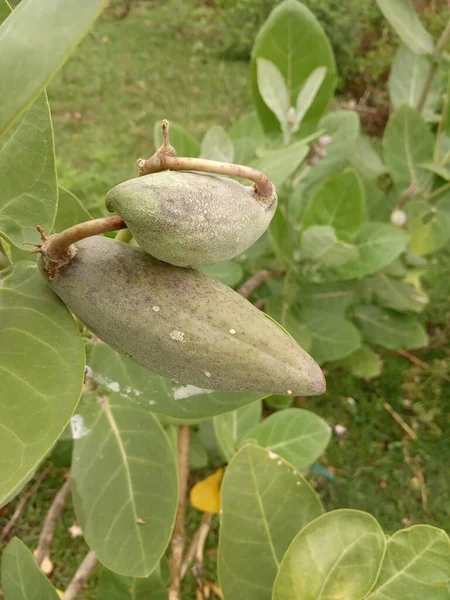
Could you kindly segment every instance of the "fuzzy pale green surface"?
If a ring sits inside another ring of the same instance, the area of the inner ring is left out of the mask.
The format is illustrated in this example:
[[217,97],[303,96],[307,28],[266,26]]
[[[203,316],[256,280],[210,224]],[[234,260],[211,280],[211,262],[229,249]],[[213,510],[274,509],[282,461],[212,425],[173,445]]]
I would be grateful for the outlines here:
[[268,227],[277,206],[276,196],[272,202],[266,203],[257,199],[251,186],[244,186],[234,180],[189,172],[166,171],[133,179],[120,184],[107,193],[106,204],[109,211],[115,212],[123,218],[141,248],[158,259],[179,266],[206,266],[230,259],[242,253],[261,237]]
[[66,266],[62,267],[50,285],[70,309],[102,340],[118,351],[153,371],[180,382],[212,390],[249,390],[273,394],[314,395],[323,393],[325,389],[324,377],[321,370],[311,357],[290,337],[249,302],[229,287],[194,270],[175,267],[159,261],[138,248],[99,235],[76,243],[76,256]]

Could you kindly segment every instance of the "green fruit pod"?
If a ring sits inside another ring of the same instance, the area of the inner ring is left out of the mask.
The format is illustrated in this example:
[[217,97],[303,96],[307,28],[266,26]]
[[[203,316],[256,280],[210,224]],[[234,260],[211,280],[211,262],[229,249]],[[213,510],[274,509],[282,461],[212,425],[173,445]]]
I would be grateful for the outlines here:
[[268,228],[276,208],[277,198],[275,190],[270,198],[264,198],[258,195],[253,186],[244,186],[229,178],[190,172],[164,171],[129,180],[114,187],[106,196],[106,206],[108,210],[121,216],[141,248],[160,260],[180,267],[196,267],[210,265],[233,258],[242,253],[258,240]]
[[324,393],[325,383],[321,368],[293,339],[249,302],[229,287],[194,270],[176,267],[159,261],[140,249],[102,236],[85,239],[75,244],[73,257],[49,282],[50,286],[76,316],[80,319],[104,342],[148,369],[178,382],[212,390],[255,391],[270,394],[315,395]]

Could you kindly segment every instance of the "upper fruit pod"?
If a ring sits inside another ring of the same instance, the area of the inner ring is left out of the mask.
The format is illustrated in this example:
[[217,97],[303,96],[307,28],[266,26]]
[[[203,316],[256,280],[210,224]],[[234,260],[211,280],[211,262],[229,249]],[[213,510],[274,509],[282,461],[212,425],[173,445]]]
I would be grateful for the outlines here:
[[177,266],[188,267],[204,266],[231,259],[243,252],[259,239],[269,226],[277,205],[277,195],[272,185],[272,194],[268,197],[261,196],[254,186],[245,186],[229,178],[190,172],[164,171],[129,180],[118,185],[106,195],[106,209],[121,216],[141,248],[158,259]]

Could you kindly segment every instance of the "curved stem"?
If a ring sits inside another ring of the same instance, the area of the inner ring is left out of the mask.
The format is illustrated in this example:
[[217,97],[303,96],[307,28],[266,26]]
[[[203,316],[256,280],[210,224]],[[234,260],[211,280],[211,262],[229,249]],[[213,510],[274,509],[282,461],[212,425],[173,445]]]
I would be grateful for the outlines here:
[[91,549],[85,557],[66,590],[63,595],[63,600],[73,600],[79,593],[86,582],[90,574],[98,564],[98,560],[94,551]]
[[[426,103],[435,76],[438,69],[438,65],[436,60],[430,65],[427,77],[424,83],[417,107],[418,112],[422,112]],[[434,59],[439,58],[443,53],[450,38],[450,20],[449,20],[436,45],[433,55]]]

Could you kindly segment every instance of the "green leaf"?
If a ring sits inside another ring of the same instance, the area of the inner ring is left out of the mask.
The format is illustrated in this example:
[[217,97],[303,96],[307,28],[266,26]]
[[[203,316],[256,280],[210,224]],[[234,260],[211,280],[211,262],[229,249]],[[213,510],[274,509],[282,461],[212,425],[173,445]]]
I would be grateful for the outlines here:
[[0,395],[0,507],[11,493],[27,479],[56,442],[67,425],[80,397],[84,374],[84,349],[78,329],[69,311],[50,289],[34,264],[30,263],[20,263],[10,270],[1,272],[0,291],[0,330],[2,339],[0,365],[1,378]]
[[262,58],[272,62],[280,71],[287,86],[290,106],[295,106],[298,94],[313,71],[319,67],[324,67],[328,70],[325,80],[305,116],[305,122],[318,120],[325,111],[332,97],[335,83],[335,63],[330,44],[317,19],[303,4],[294,0],[286,0],[274,9],[260,30],[256,38],[252,53],[250,76],[255,108],[266,132],[280,132],[279,122],[273,113],[266,105],[258,89],[257,72],[257,60]]
[[381,568],[380,574],[375,587],[366,600],[392,600],[412,598],[426,598],[432,600],[448,600],[448,590],[447,585],[450,578],[450,542],[447,534],[442,530],[426,525],[417,525],[410,528],[396,532],[392,537],[388,539],[386,553]]
[[147,578],[139,578],[125,577],[113,572],[103,569],[99,581],[97,588],[97,600],[168,600],[168,592],[161,576],[161,569],[159,563],[157,566]]
[[326,449],[331,437],[331,429],[325,421],[315,414],[306,410],[295,408],[289,408],[272,415],[257,424],[246,436],[248,440],[256,440],[260,445],[284,458],[301,471],[308,469]]
[[304,229],[316,225],[320,225],[333,227],[339,239],[347,241],[360,232],[364,214],[365,194],[361,179],[353,169],[326,179],[313,195],[304,216],[302,223]]
[[[196,157],[200,156],[200,143],[188,132],[181,126],[170,120],[170,142],[176,150],[178,156],[191,157]],[[163,140],[161,128],[161,121],[154,122],[153,137],[154,144],[157,149],[163,144]]]
[[[429,60],[422,55],[413,52],[406,47],[402,46],[398,51],[391,69],[388,85],[390,98],[394,110],[405,104],[414,109],[418,106],[424,86],[429,74],[431,65]],[[439,100],[441,86],[439,77],[435,76],[425,103],[423,111],[425,118],[432,116],[435,112],[437,104]]]
[[424,28],[409,0],[377,0],[378,6],[395,31],[410,50],[418,54],[428,54],[433,52],[434,44],[433,38]]
[[247,600],[270,600],[273,583],[283,556],[296,533],[309,522],[323,513],[319,498],[298,471],[277,455],[253,444],[246,444],[232,459],[226,471],[222,486],[222,509],[218,561],[219,578],[223,591],[225,600],[234,600],[241,597]]
[[421,163],[420,167],[430,172],[435,174],[440,177],[446,181],[450,181],[450,170],[446,167],[442,165],[431,163]]
[[34,0],[27,0],[18,6],[0,28],[0,97],[2,101],[0,107],[0,136],[36,98],[51,78],[62,65],[106,4],[106,0],[54,0],[50,2],[41,2]]
[[429,178],[429,173],[419,165],[423,163],[431,162],[433,158],[434,141],[433,136],[423,118],[416,110],[404,105],[397,109],[390,118],[384,134],[383,141],[384,159],[399,193],[403,193],[414,183],[420,187],[426,186]]
[[237,450],[240,441],[244,439],[249,430],[260,420],[262,407],[260,400],[256,402],[242,407],[236,410],[213,418],[213,425],[217,441],[222,454],[227,462],[233,457]]
[[36,101],[13,128],[0,138],[0,188],[2,192],[0,198],[0,231],[4,231],[13,244],[20,246],[25,243],[32,244],[40,242],[40,237],[36,229],[37,224],[41,225],[48,233],[52,230],[56,214],[58,199],[53,132],[49,106],[45,92]]
[[450,238],[450,197],[442,197],[434,206],[424,201],[416,200],[409,202],[407,206],[408,214],[408,230],[410,234],[409,249],[413,252],[420,255],[427,255],[441,248],[447,243]]
[[54,226],[54,232],[60,232],[76,224],[90,220],[93,218],[84,206],[82,202],[71,192],[62,186],[59,186],[59,190],[58,209]]
[[260,146],[264,147],[267,142],[263,129],[256,113],[252,112],[244,116],[232,125],[228,132],[229,136],[233,142],[235,150],[235,162],[239,164],[248,164],[254,159]]
[[294,398],[291,396],[272,395],[264,399],[264,403],[266,404],[269,409],[277,411],[280,410],[284,410],[291,407],[294,402]]
[[273,112],[279,121],[282,132],[285,133],[288,131],[288,112],[291,105],[287,88],[283,76],[275,65],[271,62],[263,58],[257,58],[257,80],[259,92],[268,108]]
[[326,67],[318,67],[310,75],[305,82],[298,95],[296,103],[295,117],[292,126],[292,131],[296,132],[299,128],[307,112],[314,101],[321,86],[324,81],[326,75],[327,69]]
[[372,343],[393,350],[402,349],[413,349],[427,346],[428,342],[428,338],[425,330],[420,322],[413,316],[407,315],[373,306],[368,306],[362,305],[355,308],[355,316],[362,328],[365,338]]
[[328,226],[312,226],[302,232],[301,241],[301,247],[302,257],[325,267],[336,267],[358,260],[359,256],[359,252],[356,246],[337,239],[336,233],[332,227]]
[[361,346],[359,349],[340,361],[340,364],[353,375],[365,379],[370,379],[380,376],[382,369],[382,362],[379,355],[378,355],[366,346]]
[[405,231],[392,225],[383,223],[370,222],[363,225],[361,232],[353,241],[359,252],[359,259],[354,262],[349,262],[343,265],[336,270],[337,275],[343,280],[356,279],[372,274],[385,267],[398,257],[405,248],[408,241],[408,236]]
[[360,135],[357,140],[350,157],[351,164],[367,181],[375,180],[379,177],[387,172],[386,166],[383,163],[379,154],[374,148],[371,140],[366,136]]
[[255,161],[252,166],[266,174],[278,190],[288,178],[295,172],[305,159],[309,152],[309,146],[302,140],[288,146],[281,147],[280,149],[267,152],[260,158]]
[[[203,469],[208,466],[208,457],[207,450],[204,444],[203,444],[197,431],[191,429],[190,441],[189,450],[189,460],[190,468],[194,470]],[[176,429],[175,434],[176,436]]]
[[232,140],[229,137],[226,131],[220,126],[212,126],[206,133],[202,141],[200,153],[201,157],[222,162],[227,162],[229,163],[233,162],[234,156],[234,148]]
[[241,282],[244,275],[243,267],[238,263],[230,260],[214,264],[214,265],[199,268],[200,271],[224,283],[230,287],[236,287]]
[[1,567],[1,577],[3,592],[6,600],[59,600],[59,597],[55,589],[45,575],[40,570],[32,554],[22,542],[17,538],[13,538],[8,544],[3,553]]
[[129,359],[120,355],[105,344],[94,344],[88,358],[88,364],[96,381],[119,393],[128,400],[153,412],[180,419],[184,422],[190,422],[234,410],[242,406],[263,398],[265,393],[229,392],[206,390],[190,385],[181,385],[153,373]]
[[374,295],[376,299],[382,306],[400,311],[406,311],[421,312],[424,308],[428,301],[427,297],[420,294],[414,286],[401,280],[393,279],[384,273],[380,273],[375,277],[366,282],[370,290]]
[[362,600],[371,589],[377,579],[386,544],[384,533],[377,521],[369,514],[354,510],[336,510],[323,515],[307,525],[294,539],[283,559],[274,586],[272,600],[306,600],[328,599]]
[[326,148],[327,156],[321,159],[311,168],[309,172],[302,181],[304,187],[309,191],[313,190],[316,186],[322,183],[325,178],[339,172],[347,165],[348,161],[352,154],[360,134],[360,123],[358,115],[352,111],[341,110],[341,111],[331,112],[323,117],[319,124],[319,129],[324,129],[326,134],[331,137],[331,142]]
[[265,308],[265,312],[278,322],[305,351],[309,352],[312,344],[312,335],[305,323],[302,322],[301,311],[299,307],[295,305],[290,305],[286,297],[281,296],[272,296],[266,303]]
[[282,207],[278,206],[273,217],[268,229],[269,238],[273,249],[277,258],[288,268],[292,265],[294,251],[290,225],[283,213]]
[[334,313],[327,312],[311,308],[306,308],[302,310],[302,318],[312,333],[313,341],[310,353],[319,364],[330,361],[341,359],[355,351],[360,346],[361,342],[359,332],[352,323]]
[[156,567],[170,540],[178,499],[178,479],[175,455],[166,434],[154,415],[114,393],[109,397],[99,395],[98,400],[81,406],[78,413],[74,418],[77,426],[74,430],[75,441],[72,461],[73,497],[75,512],[87,542],[105,566],[119,574],[137,577],[147,577]]
[[303,307],[318,309],[344,316],[348,307],[355,302],[357,296],[354,282],[327,282],[322,284],[305,283],[301,285],[300,291],[298,297]]

